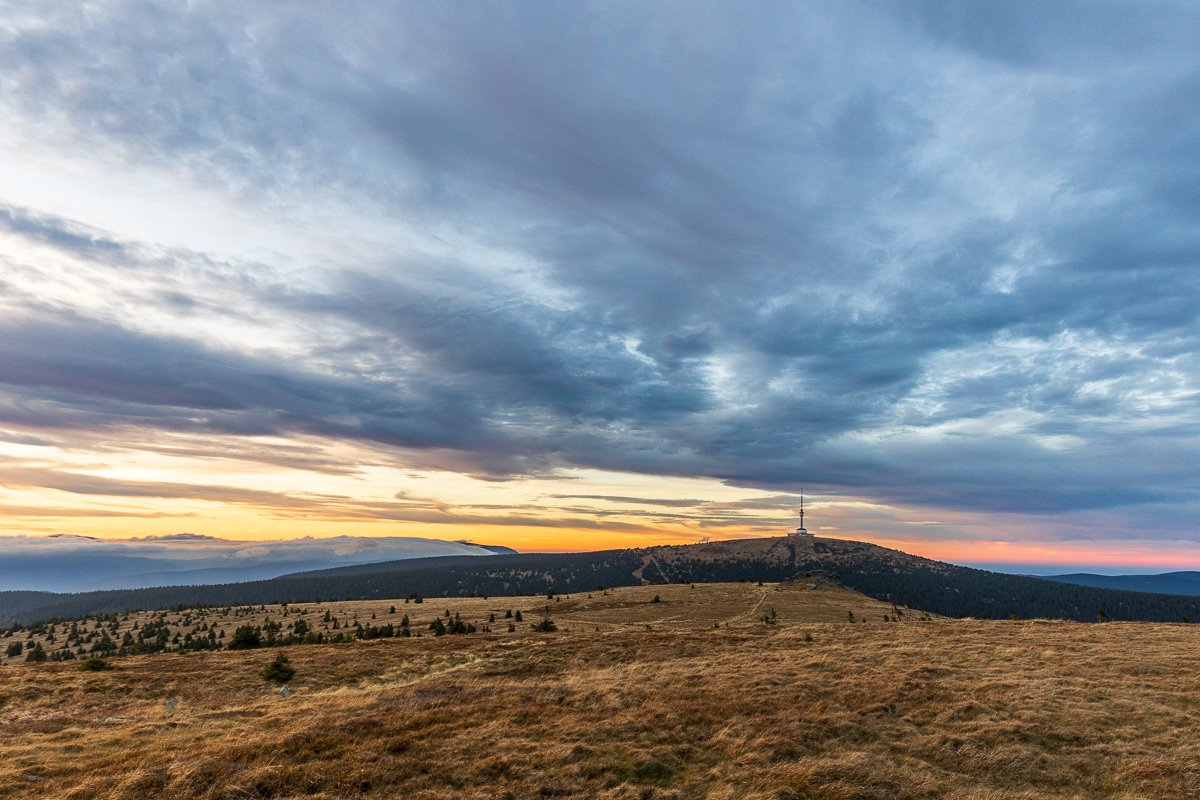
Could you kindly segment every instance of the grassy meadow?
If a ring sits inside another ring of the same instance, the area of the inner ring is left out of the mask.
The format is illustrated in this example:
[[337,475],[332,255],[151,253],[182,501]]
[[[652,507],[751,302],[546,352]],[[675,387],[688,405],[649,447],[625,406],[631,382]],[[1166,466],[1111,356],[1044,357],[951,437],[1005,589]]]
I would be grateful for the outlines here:
[[[91,654],[104,636],[115,645],[150,625],[164,631],[175,649],[189,636],[203,639],[211,630],[217,650],[228,646],[236,627],[277,625],[281,638],[288,636],[301,621],[310,632],[331,638],[339,635],[354,639],[355,625],[396,628],[407,615],[413,635],[426,634],[433,620],[454,616],[479,630],[505,631],[517,612],[535,622],[546,616],[559,618],[565,631],[581,627],[608,629],[705,627],[746,623],[776,611],[776,624],[843,621],[853,614],[858,621],[879,620],[896,612],[891,606],[850,590],[809,580],[795,585],[736,583],[702,585],[695,590],[672,586],[626,587],[573,595],[500,597],[396,599],[179,609],[122,613],[15,629],[0,639],[0,665],[25,662],[29,651],[40,645],[48,655],[67,648],[79,659]],[[23,653],[4,657],[8,645],[20,641]],[[73,626],[80,638],[72,646],[67,635]],[[650,602],[656,594],[670,599],[668,604]]]
[[[780,586],[745,584],[647,586],[562,598],[432,599],[396,608],[412,617],[414,632],[446,610],[481,624],[497,611],[524,610],[515,632],[495,623],[490,633],[294,646],[284,650],[297,671],[287,697],[259,675],[275,649],[114,657],[109,671],[83,672],[78,662],[7,665],[0,669],[0,796],[19,798],[569,798],[750,799],[953,798],[976,800],[1200,798],[1200,694],[1194,691],[1200,644],[1191,625],[1131,623],[990,622],[928,619],[910,611],[895,619],[892,607],[838,587],[803,581]],[[335,604],[335,615],[380,618],[391,606]],[[558,631],[534,631],[548,605]]]

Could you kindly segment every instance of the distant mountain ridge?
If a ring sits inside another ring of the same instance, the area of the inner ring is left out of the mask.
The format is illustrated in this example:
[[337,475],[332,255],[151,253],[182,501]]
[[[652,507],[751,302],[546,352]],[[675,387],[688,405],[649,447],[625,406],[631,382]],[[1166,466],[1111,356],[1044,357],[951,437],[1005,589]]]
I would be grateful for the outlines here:
[[1141,592],[1160,593],[1195,596],[1200,596],[1200,571],[1176,571],[1167,573],[1148,575],[1104,575],[1088,573],[1075,573],[1045,576],[1046,580],[1103,588]]
[[460,540],[459,543],[481,548],[496,554],[506,555],[507,554],[516,554],[520,552],[507,546],[482,544]]
[[95,591],[110,589],[131,589],[170,586],[187,586],[245,582],[269,579],[294,572],[328,568],[331,564],[312,561],[304,562],[289,562],[282,564],[260,564],[243,567],[214,567],[186,570],[171,570],[123,575],[108,579],[94,581],[89,589]]
[[0,592],[0,623],[55,618],[73,618],[101,612],[200,605],[224,605],[396,598],[417,594],[427,597],[585,592],[604,587],[670,582],[783,581],[812,572],[834,573],[846,586],[876,598],[950,617],[1096,619],[1200,622],[1200,597],[1121,591],[992,572],[947,564],[862,542],[827,539],[771,538],[579,553],[454,556],[375,563],[293,574],[267,580],[233,584],[112,591],[53,596],[40,604],[22,603],[22,612],[8,612],[4,594]]
[[506,547],[414,537],[341,537],[256,541],[227,540],[195,533],[132,539],[108,540],[72,535],[5,538],[0,545],[0,590],[75,592],[182,585],[219,584],[269,579],[295,572],[378,561],[450,555],[485,556],[516,552]]

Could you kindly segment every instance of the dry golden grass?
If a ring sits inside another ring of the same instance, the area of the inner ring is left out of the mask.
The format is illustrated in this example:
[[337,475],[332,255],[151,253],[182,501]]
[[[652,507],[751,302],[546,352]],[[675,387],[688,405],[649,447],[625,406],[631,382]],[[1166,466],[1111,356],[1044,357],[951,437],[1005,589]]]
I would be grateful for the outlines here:
[[[626,587],[572,595],[561,595],[550,601],[544,596],[476,598],[426,597],[422,603],[407,603],[402,599],[234,607],[230,609],[199,609],[138,612],[118,615],[115,629],[94,617],[76,621],[81,631],[99,633],[102,625],[115,642],[152,621],[162,619],[174,635],[195,634],[210,624],[225,632],[224,645],[237,626],[279,622],[285,629],[301,618],[315,631],[327,636],[350,632],[355,621],[365,625],[398,625],[403,616],[409,615],[414,632],[425,630],[435,617],[443,617],[446,610],[460,615],[462,620],[482,628],[494,614],[493,628],[506,629],[505,612],[518,610],[534,619],[547,614],[561,621],[566,629],[576,626],[627,629],[633,627],[708,627],[752,621],[776,608],[779,624],[846,621],[851,610],[858,619],[877,621],[894,612],[891,606],[848,589],[812,580],[781,585],[744,583],[706,584],[698,591],[683,585]],[[30,648],[40,643],[48,653],[63,647],[68,623],[53,626],[55,641],[49,641],[50,628],[36,632],[20,630],[13,639],[0,638],[0,654],[7,643],[19,639]],[[0,659],[0,665],[24,662],[24,655]],[[656,605],[648,602],[657,594],[667,601]],[[327,611],[337,623],[323,621]]]
[[[561,630],[416,638],[288,648],[298,672],[286,699],[258,676],[271,651],[142,656],[113,660],[114,671],[83,674],[77,664],[17,665],[0,668],[0,796],[71,798],[371,797],[376,798],[711,798],[715,799],[956,798],[971,800],[1054,798],[1200,798],[1200,695],[1193,691],[1200,644],[1192,626],[1164,624],[936,621],[882,622],[882,603],[863,607],[870,624],[846,624],[847,600],[875,603],[842,589],[738,585],[641,587],[550,604]],[[509,599],[429,601],[427,611],[496,607],[515,607]],[[776,606],[782,624],[768,627],[757,620],[765,606]]]

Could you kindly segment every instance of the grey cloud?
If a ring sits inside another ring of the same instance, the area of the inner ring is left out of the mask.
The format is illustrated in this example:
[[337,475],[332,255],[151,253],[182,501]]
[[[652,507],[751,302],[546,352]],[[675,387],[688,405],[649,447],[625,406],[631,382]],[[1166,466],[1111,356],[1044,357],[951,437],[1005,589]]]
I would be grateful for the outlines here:
[[643,505],[686,508],[696,507],[705,505],[707,501],[696,499],[673,499],[626,496],[575,494],[553,494],[548,496],[554,499],[571,499],[596,500],[614,503],[632,505]]
[[275,14],[268,9],[104,7],[102,13],[7,31],[8,111],[32,133],[53,128],[56,146],[167,166],[287,215],[324,192],[355,208],[404,220],[464,246],[452,255],[375,248],[370,259],[309,266],[320,280],[290,283],[269,265],[214,263],[203,253],[165,253],[8,202],[0,227],[113,273],[136,263],[149,278],[139,301],[203,319],[257,315],[302,342],[289,358],[238,354],[228,345],[139,329],[136,319],[33,307],[0,325],[0,421],[27,431],[135,427],[200,435],[312,435],[401,449],[407,462],[502,480],[574,466],[693,476],[790,491],[804,485],[902,502],[987,511],[1015,506],[1057,517],[1120,504],[1159,510],[1189,530],[1196,449],[1198,200],[1197,60],[1186,34],[1197,16],[1187,3],[1132,18],[1123,4],[876,3],[801,9],[787,4],[595,7],[513,4]]
[[130,509],[110,510],[90,508],[68,508],[59,506],[53,507],[4,504],[0,504],[0,514],[13,519],[40,518],[125,518],[146,519],[169,518],[187,518],[195,515],[190,513],[170,512],[149,512]]
[[[506,514],[478,513],[496,507],[468,505],[457,509],[437,500],[398,495],[396,501],[379,501],[329,494],[269,491],[222,485],[125,480],[74,472],[19,466],[0,466],[0,486],[22,488],[39,487],[76,495],[132,499],[185,499],[245,506],[266,512],[274,517],[335,522],[389,521],[463,525],[540,527],[562,527],[629,532],[652,530],[636,522],[604,520],[600,515],[577,509],[588,516],[550,516],[528,513],[532,507],[506,506]],[[11,507],[12,516],[66,517],[111,516],[107,511],[88,508]],[[132,518],[181,517],[195,516],[187,513],[173,514],[132,510],[126,515]],[[170,538],[175,544],[183,540],[176,536]],[[568,508],[553,511],[574,511]]]
[[127,260],[130,254],[125,246],[121,243],[80,225],[67,223],[52,216],[31,214],[25,209],[0,206],[0,229],[88,257],[106,260]]
[[920,2],[887,2],[878,4],[937,39],[950,43],[986,58],[993,58],[1012,65],[1045,68],[1108,65],[1117,62],[1147,63],[1187,45],[1188,31],[1195,26],[1194,9],[1187,4],[1165,4],[1149,15],[1135,14],[1132,4],[1111,0],[1103,2],[1062,2],[1051,5],[1024,0],[999,6],[984,0],[953,2],[924,0]]

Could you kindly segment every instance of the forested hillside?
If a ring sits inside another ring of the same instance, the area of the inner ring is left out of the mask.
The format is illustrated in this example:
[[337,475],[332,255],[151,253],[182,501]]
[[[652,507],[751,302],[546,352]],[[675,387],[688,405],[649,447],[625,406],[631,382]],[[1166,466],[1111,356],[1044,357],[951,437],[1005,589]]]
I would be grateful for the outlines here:
[[796,540],[777,538],[583,553],[500,555],[483,560],[473,557],[446,557],[381,563],[285,576],[271,580],[212,586],[178,587],[55,595],[0,611],[6,621],[77,617],[109,611],[186,606],[399,598],[416,594],[429,597],[572,592],[645,583],[735,581],[782,581],[812,572],[830,573],[849,587],[870,596],[951,617],[1004,618],[1056,618],[1078,620],[1200,621],[1200,598],[1103,589],[955,566],[860,542],[825,539]]
[[1,591],[0,596],[0,624],[6,624],[16,619],[26,618],[29,613],[39,613],[35,610],[55,604],[68,596],[45,592],[23,591]]
[[1077,573],[1049,576],[1045,576],[1047,580],[1104,588],[1143,592],[1164,593],[1186,595],[1200,595],[1200,571],[1179,571],[1167,573],[1148,575],[1104,575],[1085,573]]

